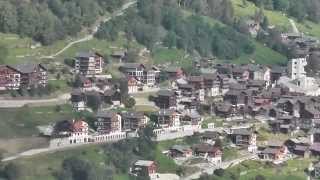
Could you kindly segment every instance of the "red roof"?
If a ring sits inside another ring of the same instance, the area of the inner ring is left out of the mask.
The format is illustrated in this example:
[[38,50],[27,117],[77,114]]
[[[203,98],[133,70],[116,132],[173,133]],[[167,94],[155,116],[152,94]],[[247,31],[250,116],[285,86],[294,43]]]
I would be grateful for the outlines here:
[[88,124],[85,122],[81,120],[77,120],[73,122],[72,127],[72,131],[75,132],[82,132],[88,129]]

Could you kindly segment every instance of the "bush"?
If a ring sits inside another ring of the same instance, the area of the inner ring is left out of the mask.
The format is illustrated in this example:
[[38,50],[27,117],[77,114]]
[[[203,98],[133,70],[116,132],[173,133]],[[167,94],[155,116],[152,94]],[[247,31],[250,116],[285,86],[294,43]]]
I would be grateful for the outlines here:
[[66,58],[68,59],[64,59],[64,64],[65,64],[70,67],[74,67],[74,59]]
[[255,178],[255,180],[266,180],[266,178],[262,175],[257,175]]
[[216,169],[214,172],[214,174],[220,177],[222,177],[224,175],[225,171],[226,170],[219,168],[221,169]]
[[126,98],[124,102],[125,107],[127,108],[131,108],[135,106],[136,102],[134,98],[130,97],[128,98]]

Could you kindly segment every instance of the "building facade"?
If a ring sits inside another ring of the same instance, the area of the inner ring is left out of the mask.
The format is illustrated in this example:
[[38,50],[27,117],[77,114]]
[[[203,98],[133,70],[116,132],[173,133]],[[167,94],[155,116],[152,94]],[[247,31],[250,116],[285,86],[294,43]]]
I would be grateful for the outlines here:
[[81,52],[77,54],[75,58],[75,72],[82,75],[89,77],[91,77],[102,73],[103,71],[104,60],[103,56],[97,53],[87,52]]

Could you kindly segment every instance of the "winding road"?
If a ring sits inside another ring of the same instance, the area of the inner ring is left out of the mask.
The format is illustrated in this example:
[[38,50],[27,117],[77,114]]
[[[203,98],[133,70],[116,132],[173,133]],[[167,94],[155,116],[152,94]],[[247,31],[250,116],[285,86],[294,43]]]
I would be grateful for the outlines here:
[[91,33],[80,39],[73,41],[68,44],[62,49],[55,53],[51,55],[40,57],[43,59],[52,59],[58,56],[68,49],[74,45],[79,43],[88,41],[92,39],[93,39],[94,35],[98,30],[101,24],[107,22],[116,17],[121,16],[123,15],[125,10],[126,10],[138,2],[136,0],[134,1],[130,1],[124,4],[119,10],[112,14],[112,16],[110,17],[98,19],[94,26],[92,28]]

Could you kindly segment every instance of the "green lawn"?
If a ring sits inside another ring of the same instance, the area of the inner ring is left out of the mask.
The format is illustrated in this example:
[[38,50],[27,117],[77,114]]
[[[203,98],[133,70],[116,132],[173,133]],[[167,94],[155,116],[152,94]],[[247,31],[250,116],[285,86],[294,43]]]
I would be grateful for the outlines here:
[[154,63],[159,65],[168,64],[176,66],[185,67],[191,67],[192,65],[192,61],[190,57],[182,50],[177,49],[175,48],[171,49],[165,48],[158,48],[152,53],[153,57]]
[[225,147],[224,149],[223,147],[223,155],[222,157],[223,161],[229,161],[227,160],[237,159],[235,158],[239,157],[238,149],[229,147]]
[[73,114],[71,106],[67,105],[63,105],[60,112],[56,112],[55,106],[42,107],[27,107],[7,109],[0,109],[0,115],[1,113],[0,122],[0,138],[7,138],[28,137],[38,135],[39,133],[36,126],[41,125],[47,125],[54,122],[62,120],[70,120]]

